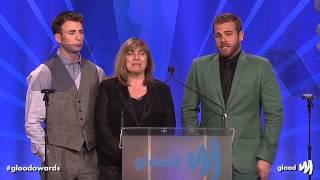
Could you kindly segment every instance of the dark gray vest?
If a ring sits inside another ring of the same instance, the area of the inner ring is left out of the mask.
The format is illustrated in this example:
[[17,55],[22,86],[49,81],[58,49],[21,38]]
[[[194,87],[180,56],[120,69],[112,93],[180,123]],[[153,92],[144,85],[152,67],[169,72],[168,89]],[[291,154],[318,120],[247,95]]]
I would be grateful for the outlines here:
[[52,80],[51,84],[51,88],[56,90],[55,94],[50,94],[47,125],[48,143],[54,145],[80,151],[85,141],[88,151],[95,147],[94,118],[94,108],[96,95],[99,82],[99,78],[96,66],[92,63],[83,59],[81,61],[81,77],[80,86],[78,90],[73,80],[62,61],[58,57],[54,57],[45,63],[51,71],[51,76]]

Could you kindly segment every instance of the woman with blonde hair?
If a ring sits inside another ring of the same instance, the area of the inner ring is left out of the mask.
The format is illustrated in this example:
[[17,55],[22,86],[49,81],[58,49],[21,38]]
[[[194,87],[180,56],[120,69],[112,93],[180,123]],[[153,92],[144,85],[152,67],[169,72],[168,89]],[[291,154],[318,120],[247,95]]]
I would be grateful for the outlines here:
[[123,127],[175,127],[176,123],[175,118],[173,102],[169,86],[156,79],[153,78],[153,70],[154,66],[150,50],[145,42],[138,38],[129,38],[121,47],[116,58],[114,77],[103,81],[100,86],[96,102],[95,121],[98,161],[101,168],[101,179],[121,179],[121,151],[119,147],[119,138],[121,126],[121,118],[123,118]]

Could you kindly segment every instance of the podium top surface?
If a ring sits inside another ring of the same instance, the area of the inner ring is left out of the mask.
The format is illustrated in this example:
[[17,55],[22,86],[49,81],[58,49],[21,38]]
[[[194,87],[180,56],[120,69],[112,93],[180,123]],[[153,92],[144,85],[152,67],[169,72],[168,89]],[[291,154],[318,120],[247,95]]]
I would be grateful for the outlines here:
[[133,136],[142,136],[146,135],[159,136],[234,136],[234,132],[235,132],[234,128],[182,128],[162,127],[126,127],[124,128],[123,129],[123,134],[124,136],[128,135]]

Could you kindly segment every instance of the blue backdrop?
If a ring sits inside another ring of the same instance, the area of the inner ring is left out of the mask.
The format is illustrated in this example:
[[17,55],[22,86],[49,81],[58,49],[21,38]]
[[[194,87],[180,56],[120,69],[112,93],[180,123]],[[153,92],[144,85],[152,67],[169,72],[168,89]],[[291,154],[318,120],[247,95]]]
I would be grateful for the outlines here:
[[[194,58],[211,53],[216,51],[212,34],[212,23],[214,16],[222,12],[232,12],[238,14],[243,20],[245,35],[243,49],[247,52],[257,54],[269,58],[272,64],[282,91],[284,104],[284,123],[277,155],[271,174],[271,179],[307,179],[306,175],[298,171],[281,173],[277,171],[277,167],[283,165],[292,165],[300,163],[307,159],[307,134],[308,130],[306,104],[301,98],[302,93],[311,92],[320,97],[320,52],[315,45],[320,42],[316,30],[320,14],[315,7],[317,0],[258,0],[254,1],[250,0],[233,1],[229,0],[160,0],[156,1],[142,0],[128,1],[130,0],[88,1],[64,0],[45,1],[41,0],[1,0],[0,11],[0,78],[0,112],[1,116],[0,139],[1,146],[0,153],[0,179],[38,179],[38,173],[11,173],[6,170],[7,165],[39,165],[39,159],[31,153],[30,141],[26,138],[24,127],[24,111],[25,95],[27,87],[26,78],[30,72],[45,60],[56,46],[50,27],[52,19],[60,12],[67,9],[80,11],[85,17],[85,28],[86,44],[83,54],[102,67],[108,75],[112,75],[114,59],[119,46],[128,38],[134,36],[143,38],[150,46],[156,65],[155,76],[163,80],[168,77],[167,66],[176,66],[175,77],[184,82]],[[312,134],[314,169],[314,179],[320,179],[320,99],[315,99],[312,117]],[[183,88],[170,80],[169,84],[173,93],[177,121],[177,126],[181,126],[180,117],[180,110],[183,92]]]

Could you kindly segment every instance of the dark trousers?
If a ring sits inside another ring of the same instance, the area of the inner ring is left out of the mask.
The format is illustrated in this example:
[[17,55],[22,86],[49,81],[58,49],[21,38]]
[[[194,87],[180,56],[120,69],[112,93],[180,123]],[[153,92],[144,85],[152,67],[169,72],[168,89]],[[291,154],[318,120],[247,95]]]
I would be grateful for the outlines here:
[[112,166],[101,166],[100,169],[100,178],[98,179],[103,180],[121,180],[122,178],[121,168],[120,167]]

